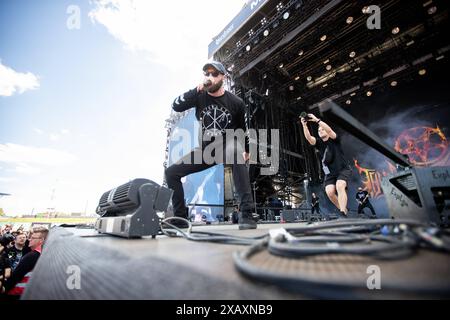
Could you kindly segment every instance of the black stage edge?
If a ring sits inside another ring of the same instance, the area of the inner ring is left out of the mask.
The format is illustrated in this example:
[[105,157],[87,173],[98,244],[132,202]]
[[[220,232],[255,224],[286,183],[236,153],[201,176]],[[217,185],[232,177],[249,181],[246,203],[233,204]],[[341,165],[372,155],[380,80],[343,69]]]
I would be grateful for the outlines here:
[[[169,238],[165,236],[147,237],[140,239],[125,239],[115,236],[100,234],[90,228],[86,230],[55,228],[51,231],[42,255],[35,268],[30,284],[22,298],[26,300],[180,300],[252,301],[320,299],[440,299],[449,297],[450,258],[448,254],[419,250],[411,257],[394,261],[377,259],[356,255],[344,255],[328,254],[302,259],[295,259],[270,255],[266,250],[249,261],[255,268],[294,278],[295,288],[279,283],[269,283],[245,276],[236,269],[233,260],[233,254],[247,250],[249,246],[190,241],[183,238]],[[259,225],[257,230],[238,231],[236,225],[215,225],[194,227],[194,231],[204,231],[246,237],[261,236],[276,228],[294,228],[306,225],[300,223]],[[382,288],[378,290],[368,290],[366,285],[368,265],[378,264],[382,271]],[[79,271],[79,289],[74,284],[75,269]],[[405,288],[399,292],[390,289],[390,285]]]

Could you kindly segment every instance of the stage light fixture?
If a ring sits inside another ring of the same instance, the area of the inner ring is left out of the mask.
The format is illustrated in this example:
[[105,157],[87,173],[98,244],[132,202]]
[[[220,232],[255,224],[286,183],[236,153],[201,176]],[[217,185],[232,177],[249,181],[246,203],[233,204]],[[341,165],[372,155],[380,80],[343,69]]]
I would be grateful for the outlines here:
[[292,85],[290,85],[289,88],[290,91],[293,91],[294,90],[294,86]]
[[159,232],[160,228],[158,212],[164,212],[167,210],[173,191],[147,179],[135,179],[102,194],[96,212],[99,216],[95,223],[95,229],[99,232],[105,234],[112,234],[118,236],[129,238],[134,238],[151,235],[154,239]]
[[331,65],[327,65],[326,68],[327,72],[328,71],[332,69],[332,66]]
[[283,5],[281,1],[280,4],[279,2],[276,6],[277,11],[281,11],[283,9]]
[[251,46],[249,45],[246,46],[246,50],[248,53],[251,49]]
[[362,9],[362,13],[365,14],[369,13],[369,6],[364,6]]
[[295,77],[295,81],[297,81],[301,78],[298,76],[297,76]]
[[264,30],[263,34],[266,38],[269,34],[269,30],[267,28],[266,30]]
[[329,61],[329,59],[328,59],[324,61],[323,64],[327,64]]
[[366,94],[368,97],[372,96],[372,90],[371,92],[370,90],[366,92]]
[[418,74],[422,76],[426,74],[426,69],[420,69],[418,73]]
[[284,64],[282,63],[280,63],[279,66],[279,68],[283,68]]
[[349,105],[351,104],[351,100],[349,98],[347,101],[346,99],[346,104]]
[[393,87],[397,86],[398,82],[394,80],[392,81],[391,81],[390,85]]
[[307,81],[311,81],[312,79],[311,75],[310,77],[309,75],[307,78]]
[[352,97],[356,95],[357,94],[354,92],[349,95]]
[[328,84],[327,83],[323,84],[322,88],[323,87],[324,88],[328,86]]
[[360,67],[358,67],[354,69],[354,72],[356,72],[360,70]]
[[391,33],[395,35],[398,34],[400,32],[400,28],[398,27],[394,27],[396,28],[393,28],[391,32],[393,32]]
[[437,10],[437,7],[435,6],[431,6],[433,7],[430,7],[427,11],[429,15],[430,15],[434,14]]
[[302,56],[304,53],[303,49],[302,51],[301,49],[298,54],[300,56]]
[[351,24],[353,21],[354,20],[352,16],[350,16],[346,19],[346,23],[349,24]]
[[267,23],[267,19],[264,17],[265,18],[261,19],[261,25],[263,26]]
[[288,19],[290,15],[288,11],[286,11],[283,15],[283,19],[286,20]]
[[301,100],[301,96],[300,96],[296,98],[297,101]]
[[267,74],[265,72],[262,77],[264,79],[268,78],[267,77]]
[[356,56],[356,52],[354,51],[353,51],[349,53],[349,57],[352,58],[354,58]]
[[326,35],[322,35],[320,38],[320,41],[324,41],[328,38],[327,37]]

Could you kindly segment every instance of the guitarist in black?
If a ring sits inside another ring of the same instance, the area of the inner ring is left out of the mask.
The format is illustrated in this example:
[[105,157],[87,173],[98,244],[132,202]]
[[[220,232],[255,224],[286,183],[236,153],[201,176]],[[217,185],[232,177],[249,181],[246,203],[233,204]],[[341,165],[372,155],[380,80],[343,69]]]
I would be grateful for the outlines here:
[[313,191],[312,196],[312,200],[311,198],[312,205],[311,212],[313,215],[315,211],[320,214],[319,201],[319,199],[315,193]]
[[375,210],[369,200],[369,193],[366,191],[361,187],[360,188],[359,186],[358,191],[356,194],[356,199],[358,202],[358,214],[360,214],[362,213],[364,208],[368,207],[371,210],[372,214],[372,218],[375,218],[376,216]]

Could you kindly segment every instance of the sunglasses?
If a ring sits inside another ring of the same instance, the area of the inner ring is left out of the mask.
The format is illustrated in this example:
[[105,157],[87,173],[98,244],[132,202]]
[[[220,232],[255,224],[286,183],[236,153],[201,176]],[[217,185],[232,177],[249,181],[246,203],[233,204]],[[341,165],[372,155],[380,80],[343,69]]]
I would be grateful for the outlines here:
[[204,72],[204,75],[207,77],[211,75],[214,77],[218,77],[221,73],[217,71],[212,71],[214,72]]

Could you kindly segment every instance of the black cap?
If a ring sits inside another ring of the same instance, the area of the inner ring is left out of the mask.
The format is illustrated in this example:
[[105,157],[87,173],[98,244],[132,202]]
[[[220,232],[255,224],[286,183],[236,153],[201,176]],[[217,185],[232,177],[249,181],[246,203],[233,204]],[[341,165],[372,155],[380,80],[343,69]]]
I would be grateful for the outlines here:
[[225,75],[227,74],[227,72],[225,68],[222,63],[221,63],[217,61],[212,61],[207,63],[206,63],[203,68],[203,71],[205,71],[208,69],[206,68],[212,67],[214,68],[221,73]]

